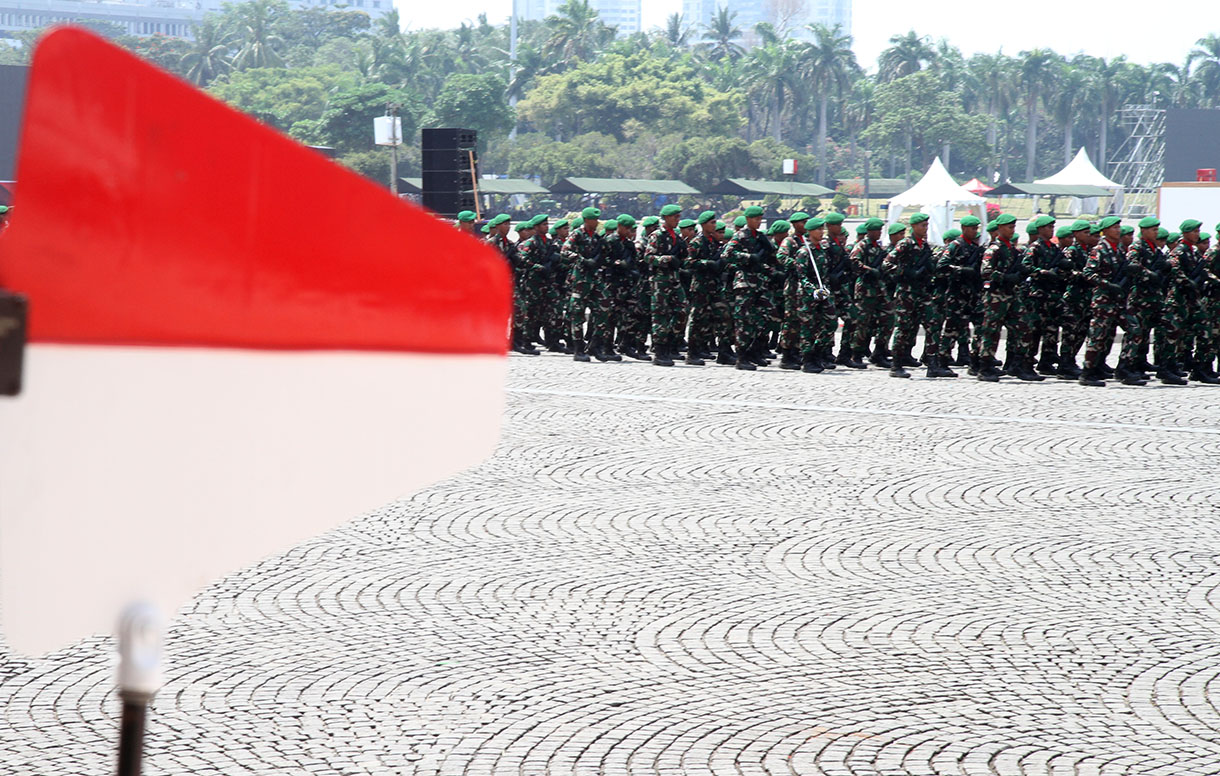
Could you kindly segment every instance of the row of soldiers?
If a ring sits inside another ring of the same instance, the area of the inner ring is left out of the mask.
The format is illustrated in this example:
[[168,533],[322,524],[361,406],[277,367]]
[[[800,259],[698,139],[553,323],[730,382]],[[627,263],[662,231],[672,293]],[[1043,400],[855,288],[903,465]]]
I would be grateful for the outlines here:
[[[509,216],[495,216],[484,227],[489,242],[504,254],[514,273],[513,350],[536,355],[535,342],[582,360],[646,359],[650,339],[653,364],[671,367],[684,351],[686,364],[703,365],[708,358],[749,371],[779,358],[781,368],[817,372],[842,367],[864,370],[866,361],[901,379],[910,376],[905,367],[926,366],[928,377],[958,377],[950,366],[965,366],[981,381],[996,381],[1006,375],[1033,382],[1052,375],[1097,387],[1112,377],[1133,385],[1145,384],[1151,370],[1165,384],[1220,383],[1214,364],[1220,339],[1220,249],[1211,249],[1198,221],[1189,220],[1173,235],[1154,217],[1139,222],[1139,234],[1114,217],[1060,227],[1047,215],[1030,220],[1024,245],[1016,238],[1016,217],[1002,213],[984,228],[978,218],[967,217],[944,235],[945,245],[935,250],[928,240],[929,217],[921,212],[888,227],[876,217],[861,223],[851,246],[839,212],[816,218],[800,211],[763,229],[763,209],[752,206],[729,227],[710,210],[685,220],[675,204],[638,224],[630,214],[604,220],[598,208],[588,208],[570,222],[540,215],[517,225],[518,242],[511,242]],[[1126,333],[1116,366],[1105,363],[1119,327]],[[995,355],[1004,329],[1008,346],[1002,363]],[[912,352],[920,328],[926,333],[919,359]],[[474,213],[462,213],[458,225],[473,230]],[[1083,369],[1076,363],[1083,347]]]

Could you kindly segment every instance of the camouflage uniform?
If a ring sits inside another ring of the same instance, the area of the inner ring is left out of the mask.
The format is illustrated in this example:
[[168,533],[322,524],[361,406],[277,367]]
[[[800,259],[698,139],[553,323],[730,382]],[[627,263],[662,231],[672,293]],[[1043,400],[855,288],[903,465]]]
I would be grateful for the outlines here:
[[815,359],[830,359],[834,343],[834,337],[838,324],[838,314],[833,293],[825,285],[829,275],[829,264],[825,240],[815,244],[806,239],[807,251],[803,247],[797,256],[796,267],[799,297],[800,349],[807,365]]
[[1020,350],[1021,355],[1031,367],[1033,358],[1040,348],[1040,368],[1047,368],[1058,359],[1059,325],[1066,274],[1066,260],[1058,247],[1035,235],[1031,243],[1024,252],[1022,263],[1029,280],[1023,285],[1021,318],[1023,334]]
[[651,294],[649,278],[646,269],[637,252],[636,243],[632,240],[621,237],[616,232],[606,238],[608,261],[603,271],[614,305],[610,318],[613,325],[606,330],[607,342],[613,342],[614,328],[617,327],[619,341],[622,351],[631,355],[642,357],[651,320]]
[[805,259],[803,238],[797,236],[794,230],[781,242],[776,255],[776,262],[785,277],[782,296],[782,320],[779,339],[779,348],[786,353],[795,353],[800,345],[802,322],[801,316],[802,296],[799,264]]
[[651,278],[652,343],[655,353],[672,355],[678,352],[680,333],[684,328],[686,297],[679,274],[688,255],[688,248],[685,240],[675,231],[671,231],[663,225],[649,237],[645,251],[645,259]]
[[1062,332],[1059,357],[1060,366],[1073,365],[1087,337],[1090,320],[1091,286],[1083,273],[1090,253],[1077,240],[1063,252],[1064,260],[1065,290],[1061,297],[1061,328]]
[[1164,273],[1167,269],[1160,249],[1154,244],[1147,243],[1142,236],[1134,241],[1126,255],[1125,279],[1129,288],[1126,299],[1126,325],[1121,356],[1126,359],[1128,368],[1134,369],[1142,363],[1152,325],[1156,322],[1160,315],[1163,297]]
[[[582,227],[571,232],[561,252],[571,268],[568,285],[570,290],[567,308],[567,320],[570,327],[571,345],[576,353],[585,353],[596,331],[605,329],[610,312],[611,300],[602,275],[602,268],[606,260],[607,246],[602,237]],[[586,309],[589,315],[588,340],[585,335]]]
[[1202,261],[1201,273],[1203,286],[1200,302],[1202,310],[1202,325],[1198,334],[1198,341],[1196,347],[1196,361],[1201,363],[1209,374],[1216,375],[1211,365],[1213,361],[1220,353],[1220,245],[1208,250]]
[[1083,274],[1093,286],[1093,292],[1090,310],[1091,320],[1085,354],[1085,371],[1087,375],[1099,368],[1112,348],[1117,326],[1123,311],[1125,293],[1122,283],[1127,261],[1120,253],[1118,245],[1103,237],[1093,249],[1086,264]]
[[886,255],[884,247],[867,235],[855,243],[850,260],[853,273],[856,277],[853,297],[856,316],[856,328],[852,344],[853,351],[858,354],[866,354],[870,340],[874,337],[878,337],[878,348],[881,348],[881,338],[889,328],[890,302],[886,284],[882,274],[882,268]]
[[560,341],[568,338],[570,330],[567,319],[567,309],[570,292],[570,279],[571,263],[563,252],[565,243],[557,239],[551,239],[548,244],[550,248],[550,273],[546,286],[546,313],[545,322],[547,347],[557,347]]
[[1162,322],[1165,332],[1167,354],[1161,357],[1173,364],[1185,364],[1192,354],[1195,339],[1203,327],[1200,312],[1201,271],[1203,264],[1197,248],[1182,239],[1168,258],[1169,285]]
[[689,300],[690,313],[688,343],[688,352],[703,354],[708,352],[716,338],[716,304],[721,294],[723,264],[720,259],[721,246],[718,241],[701,232],[693,238],[688,247],[689,255],[686,265],[691,271],[691,290]]
[[893,285],[894,330],[892,351],[895,357],[910,356],[920,325],[924,326],[927,336],[927,352],[931,358],[939,355],[941,319],[936,310],[935,300],[931,292],[931,282],[933,270],[932,249],[928,242],[909,235],[898,242],[886,257],[883,268],[884,273]]
[[[986,249],[980,263],[980,273],[983,285],[981,302],[983,313],[982,323],[976,328],[972,350],[972,357],[978,360],[984,368],[996,352],[1002,327],[1011,321],[1015,311],[1019,308],[1017,289],[1023,277],[1016,248],[1008,241],[996,238]],[[1014,336],[1013,328],[1009,327],[1009,338]]]
[[552,242],[544,231],[540,230],[518,247],[518,261],[521,268],[522,281],[520,287],[524,314],[521,325],[525,345],[529,344],[537,335],[539,328],[547,319],[547,296],[551,278],[551,264]]
[[960,236],[943,247],[937,256],[934,289],[937,309],[944,322],[940,342],[947,353],[969,330],[969,324],[977,308],[981,283],[980,268],[983,248],[975,242],[969,242]]
[[748,226],[740,229],[725,245],[724,258],[734,269],[732,285],[733,295],[732,318],[739,359],[748,353],[761,353],[765,343],[762,339],[766,330],[768,310],[766,304],[767,284],[770,279],[772,270],[773,244],[761,231],[752,230]]
[[843,321],[843,327],[840,343],[841,351],[840,360],[845,360],[850,353],[852,341],[854,335],[856,314],[853,297],[855,279],[850,262],[850,255],[845,246],[847,233],[842,231],[838,240],[827,234],[823,244],[826,250],[828,275],[824,279],[833,294],[837,313]]

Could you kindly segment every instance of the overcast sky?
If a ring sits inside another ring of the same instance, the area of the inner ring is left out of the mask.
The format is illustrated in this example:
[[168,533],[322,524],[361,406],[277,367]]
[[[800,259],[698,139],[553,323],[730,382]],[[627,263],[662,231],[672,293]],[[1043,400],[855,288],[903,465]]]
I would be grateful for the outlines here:
[[[907,0],[855,0],[853,6],[853,30],[858,58],[867,69],[874,70],[876,58],[887,45],[888,37],[914,29],[922,35],[947,39],[966,53],[1002,51],[1009,54],[1041,46],[1068,55],[1082,52],[1109,58],[1124,54],[1136,62],[1168,61],[1180,65],[1196,40],[1213,31],[1220,32],[1220,21],[1215,21],[1216,0],[1162,0],[1152,3],[1123,0],[1080,4],[1043,0],[1027,0],[1010,4],[945,2],[917,3]],[[453,5],[422,0],[395,0],[406,28],[455,27],[485,11],[492,22],[508,20],[512,0],[467,0]],[[681,10],[681,0],[643,0],[644,27],[660,27],[667,16]],[[1002,40],[996,40],[996,25],[1004,25]],[[979,10],[968,14],[966,8]]]

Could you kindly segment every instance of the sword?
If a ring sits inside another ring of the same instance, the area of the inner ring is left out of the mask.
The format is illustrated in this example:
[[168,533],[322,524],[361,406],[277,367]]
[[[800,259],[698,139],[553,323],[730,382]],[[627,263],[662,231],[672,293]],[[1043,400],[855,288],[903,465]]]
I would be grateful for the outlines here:
[[801,235],[802,244],[809,256],[810,263],[814,271],[820,291],[826,292],[820,273],[805,235]]

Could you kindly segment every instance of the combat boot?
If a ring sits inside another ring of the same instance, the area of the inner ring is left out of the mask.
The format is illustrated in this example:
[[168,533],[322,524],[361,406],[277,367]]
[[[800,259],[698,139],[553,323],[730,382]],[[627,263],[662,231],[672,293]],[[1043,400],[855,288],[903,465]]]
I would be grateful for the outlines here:
[[1097,368],[1097,372],[1098,376],[1104,379],[1110,379],[1115,377],[1115,369],[1110,367],[1104,360],[1101,363]]
[[819,351],[817,355],[824,370],[832,370],[836,369],[836,361],[834,355],[832,346],[826,346]]
[[659,366],[670,367],[674,366],[674,362],[665,348],[656,348],[654,351],[654,356],[651,361],[653,365]]
[[852,351],[848,361],[844,364],[847,368],[854,369],[866,369],[867,367],[864,361],[865,352]]
[[990,382],[999,382],[1001,375],[994,366],[986,365],[980,360],[978,363],[977,378],[979,381]]
[[847,366],[848,362],[852,360],[852,354],[848,344],[845,342],[840,345],[840,350],[834,362],[839,365]]
[[1148,381],[1140,379],[1138,375],[1130,370],[1127,364],[1124,360],[1120,359],[1117,363],[1115,370],[1115,376],[1123,385],[1138,386],[1144,386]]
[[573,360],[579,362],[590,362],[590,356],[585,351],[584,342],[577,341],[573,348]]
[[1098,368],[1091,368],[1086,366],[1082,371],[1082,375],[1078,379],[1079,384],[1083,386],[1096,387],[1103,387],[1107,384],[1101,378]]
[[1054,376],[1058,374],[1056,366],[1056,359],[1053,355],[1044,352],[1041,357],[1036,367],[1036,371],[1040,374],[1050,376]]
[[825,368],[823,358],[814,351],[808,351],[804,354],[801,366],[801,370],[806,373],[819,373],[823,372]]
[[716,358],[716,363],[722,365],[735,365],[737,362],[733,349],[727,342],[721,342]]
[[971,376],[979,376],[981,370],[979,357],[975,356],[969,356],[967,374]]
[[1200,369],[1200,364],[1196,361],[1192,361],[1191,368],[1189,375],[1189,380],[1206,384],[1220,384],[1220,379],[1211,376],[1204,371]]
[[1061,360],[1056,372],[1057,379],[1066,380],[1074,380],[1080,378],[1081,371],[1074,361]]
[[954,366],[969,366],[971,362],[968,346],[959,345],[958,350],[958,354],[956,358],[952,360],[951,365]]
[[891,360],[885,356],[882,345],[878,344],[874,348],[869,358],[869,363],[881,368],[891,369],[893,365]]
[[910,374],[906,372],[901,363],[896,359],[891,362],[892,364],[889,371],[889,376],[895,378],[910,378]]
[[[903,347],[894,353],[892,361],[900,367],[916,367],[920,366],[922,362],[916,359],[912,356],[910,347]],[[926,350],[923,358],[926,359]]]
[[1019,380],[1031,382],[1039,382],[1046,379],[1034,370],[1032,358],[1027,360],[1018,358],[1017,362],[1015,375]]
[[795,349],[788,348],[782,351],[782,357],[778,367],[787,370],[798,370],[803,368],[802,362],[797,360],[797,353]]
[[958,374],[949,368],[946,363],[945,357],[939,355],[931,357],[932,362],[928,368],[936,373],[928,375],[941,378],[957,378]]
[[755,371],[757,367],[752,358],[748,349],[739,348],[736,363],[736,368],[740,370],[749,371]]
[[1162,384],[1171,385],[1184,386],[1188,384],[1186,380],[1180,375],[1170,370],[1162,368],[1156,371],[1156,376]]

